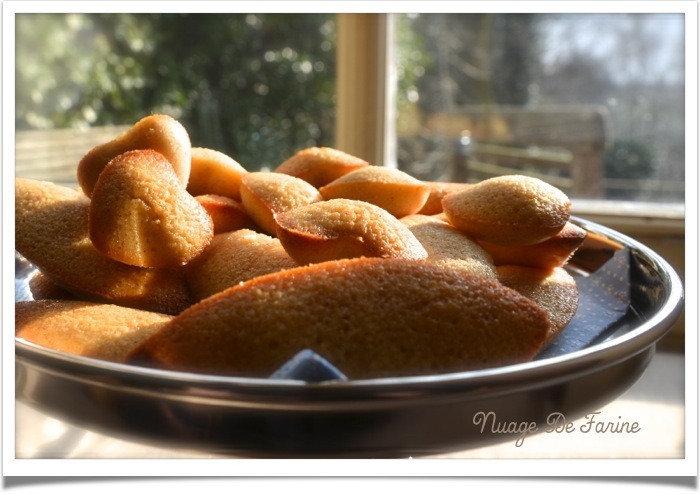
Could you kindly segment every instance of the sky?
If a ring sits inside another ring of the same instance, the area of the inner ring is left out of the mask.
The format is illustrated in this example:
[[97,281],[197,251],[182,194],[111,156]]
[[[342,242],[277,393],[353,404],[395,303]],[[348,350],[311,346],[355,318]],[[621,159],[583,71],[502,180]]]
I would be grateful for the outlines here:
[[683,83],[685,60],[684,51],[684,14],[654,13],[652,14],[561,14],[552,16],[547,24],[545,32],[545,50],[544,59],[547,64],[554,64],[571,56],[572,53],[583,53],[601,61],[602,68],[610,71],[614,78],[623,83],[630,80],[676,84]]

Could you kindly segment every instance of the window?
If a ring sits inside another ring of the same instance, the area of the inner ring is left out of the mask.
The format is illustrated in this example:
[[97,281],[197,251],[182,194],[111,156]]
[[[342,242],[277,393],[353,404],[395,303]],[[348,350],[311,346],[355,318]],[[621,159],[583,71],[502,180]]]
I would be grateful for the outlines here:
[[575,198],[622,200],[649,202],[683,202],[684,193],[684,19],[681,14],[418,14],[397,16],[399,90],[398,166],[431,179],[476,181],[490,176],[523,170],[559,186]]
[[[150,112],[168,113],[183,121],[196,145],[215,148],[230,154],[250,169],[273,168],[296,150],[313,145],[336,146],[374,162],[397,167],[428,180],[475,181],[502,173],[523,172],[544,178],[576,198],[675,203],[684,201],[684,19],[682,14],[232,14],[71,14],[17,14],[16,21],[16,94],[16,127],[18,131],[127,125]],[[23,134],[27,145],[18,140],[20,159],[25,146],[35,147],[35,134]]]

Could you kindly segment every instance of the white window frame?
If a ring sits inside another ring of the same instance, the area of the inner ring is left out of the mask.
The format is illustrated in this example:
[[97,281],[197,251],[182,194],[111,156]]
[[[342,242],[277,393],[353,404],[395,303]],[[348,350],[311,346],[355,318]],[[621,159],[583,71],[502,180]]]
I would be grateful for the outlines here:
[[394,136],[395,132],[395,93],[396,81],[393,74],[394,60],[394,14],[340,13],[337,17],[337,57],[335,147],[377,165],[396,167]]

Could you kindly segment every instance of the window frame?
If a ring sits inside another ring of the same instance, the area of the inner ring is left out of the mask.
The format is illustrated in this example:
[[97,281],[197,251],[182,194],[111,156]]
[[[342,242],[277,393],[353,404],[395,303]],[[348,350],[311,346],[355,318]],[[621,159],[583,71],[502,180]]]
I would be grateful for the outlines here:
[[337,35],[336,112],[335,135],[335,147],[349,153],[360,157],[374,164],[396,168],[395,145],[390,137],[395,134],[395,95],[396,79],[394,75],[394,14],[340,13],[336,15]]

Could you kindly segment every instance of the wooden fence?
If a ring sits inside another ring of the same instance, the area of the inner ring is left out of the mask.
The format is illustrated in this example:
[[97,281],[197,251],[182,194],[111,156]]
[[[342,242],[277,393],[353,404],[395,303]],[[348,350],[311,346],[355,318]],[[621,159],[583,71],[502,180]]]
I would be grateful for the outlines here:
[[95,127],[83,130],[75,129],[54,129],[17,131],[15,138],[15,175],[20,177],[51,181],[64,185],[77,186],[76,172],[79,161],[86,153],[96,146],[112,140],[131,126],[108,126],[106,127]]

